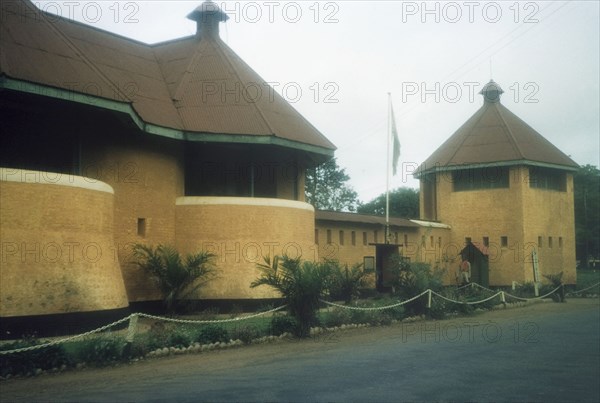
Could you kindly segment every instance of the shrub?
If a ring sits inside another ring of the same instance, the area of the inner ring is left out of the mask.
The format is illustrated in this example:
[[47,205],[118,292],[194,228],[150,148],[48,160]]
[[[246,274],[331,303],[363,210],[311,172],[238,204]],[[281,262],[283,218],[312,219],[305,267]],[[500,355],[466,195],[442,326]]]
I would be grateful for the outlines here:
[[123,349],[126,344],[124,338],[113,336],[102,336],[97,338],[86,340],[80,343],[78,350],[75,353],[76,361],[80,362],[84,362],[91,365],[100,366],[108,365],[115,362],[122,360],[123,356]]
[[190,346],[192,343],[192,339],[188,333],[182,330],[175,330],[170,334],[168,342],[168,347],[172,347],[183,348]]
[[271,335],[278,336],[284,333],[298,334],[298,323],[296,319],[288,315],[284,316],[274,316],[271,321],[270,326],[270,331]]
[[[22,375],[33,374],[36,369],[48,370],[54,368],[59,368],[64,365],[69,366],[71,363],[62,344],[51,346],[29,351],[4,355],[0,355],[0,376],[4,377],[9,374],[16,375]],[[31,339],[22,340],[1,345],[0,350],[4,351],[28,347],[44,343],[40,341]]]
[[362,264],[356,264],[350,268],[346,264],[343,268],[336,261],[329,261],[325,263],[328,264],[330,268],[330,277],[328,280],[328,286],[330,298],[334,300],[342,300],[348,303],[354,298],[360,297],[360,290],[364,285],[364,280],[366,273],[362,268]]
[[[443,271],[438,269],[432,269],[430,265],[426,263],[411,263],[398,256],[398,261],[392,270],[393,276],[392,285],[396,295],[402,299],[411,298],[429,289],[437,292],[443,290]],[[408,312],[419,315],[427,312],[427,302],[426,295],[405,305]]]
[[241,340],[245,344],[250,344],[253,340],[258,338],[261,336],[261,332],[256,326],[252,325],[243,325],[235,328],[231,333],[231,338],[235,340]]
[[352,317],[351,313],[349,309],[341,308],[334,308],[325,315],[324,323],[323,324],[327,327],[335,327],[340,326],[343,324],[347,324],[352,322]]
[[296,319],[298,323],[296,335],[300,337],[308,337],[310,328],[318,324],[317,312],[322,298],[327,286],[327,281],[330,274],[330,267],[327,263],[301,262],[300,258],[292,259],[285,256],[281,258],[276,256],[271,263],[270,258],[265,258],[265,264],[257,265],[262,275],[250,285],[253,287],[265,285],[270,286],[280,292],[283,297],[290,315]]
[[202,344],[207,344],[219,342],[226,342],[230,340],[228,333],[226,329],[219,325],[209,325],[202,327],[196,339],[196,341]]

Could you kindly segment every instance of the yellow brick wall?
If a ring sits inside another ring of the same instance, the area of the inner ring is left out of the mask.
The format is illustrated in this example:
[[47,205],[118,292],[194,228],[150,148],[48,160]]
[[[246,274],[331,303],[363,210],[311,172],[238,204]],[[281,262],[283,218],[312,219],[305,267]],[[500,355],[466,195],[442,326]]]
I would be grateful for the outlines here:
[[286,254],[291,257],[301,254],[303,260],[314,260],[318,257],[314,241],[315,218],[312,206],[302,202],[275,199],[216,197],[182,197],[177,200],[176,215],[176,247],[183,253],[191,253],[203,250],[211,252],[217,255],[216,263],[219,277],[201,289],[200,297],[206,299],[267,298],[280,297],[268,285],[250,289],[251,282],[258,278],[260,273],[256,266],[263,261],[263,256],[281,255]]
[[[531,252],[537,249],[539,264],[539,270],[543,281],[548,282],[542,275],[563,272],[563,282],[567,284],[576,284],[576,279],[574,213],[574,203],[573,178],[572,174],[567,174],[567,183],[566,192],[552,190],[532,188],[524,180],[524,259],[527,265],[531,265]],[[527,271],[527,281],[533,281],[533,271]],[[541,237],[541,248],[538,244],[538,237]],[[551,247],[549,238],[553,238]],[[562,237],[562,248],[559,244]]]
[[[385,225],[380,225],[322,220],[318,220],[316,226],[319,255],[321,260],[328,259],[338,260],[341,264],[350,266],[363,263],[364,257],[371,256],[376,257],[376,247],[371,243],[384,243]],[[391,238],[390,242],[396,244],[404,244],[399,249],[403,256],[408,257],[413,262],[425,262],[431,264],[432,268],[449,269],[451,265],[447,254],[454,254],[454,249],[449,245],[450,239],[450,230],[442,228],[414,227],[401,227],[391,226],[390,231]],[[454,274],[450,275],[448,269],[444,282],[450,284],[454,282]],[[371,284],[374,288],[374,275],[369,277]],[[363,242],[363,232],[367,235],[366,246]],[[352,232],[355,232],[355,245],[352,244]],[[331,241],[329,244],[327,236],[329,230],[331,234]],[[343,232],[343,245],[340,241],[340,232]],[[374,238],[377,231],[377,240]]]
[[[183,151],[180,143],[156,138],[127,137],[122,139],[112,139],[110,146],[103,143],[89,145],[82,156],[82,170],[92,176],[99,178],[112,186],[115,192],[115,240],[130,301],[143,301],[160,299],[160,294],[145,272],[135,264],[131,251],[131,246],[136,243],[152,245],[164,244],[173,245],[175,241],[175,199],[184,194],[184,178]],[[138,234],[138,219],[145,219],[145,234]]]
[[[529,188],[529,169],[524,166],[514,166],[509,169],[509,188],[462,191],[454,192],[450,173],[439,173],[436,184],[437,202],[436,207],[438,220],[451,226],[451,242],[457,250],[463,249],[466,238],[471,238],[473,243],[482,245],[484,236],[489,238],[489,277],[490,285],[511,285],[513,280],[521,283],[533,280],[532,250],[537,248],[537,236],[542,236],[547,245],[549,235],[553,237],[554,249],[542,248],[539,252],[540,268],[543,274],[565,271],[564,281],[574,284],[575,274],[574,224],[573,205],[572,175],[568,175],[568,192],[561,192]],[[507,237],[507,245],[502,247],[501,240],[503,236]],[[563,248],[557,247],[562,236]]]
[[[5,317],[105,310],[128,307],[128,301],[116,251],[114,247],[114,198],[109,186],[95,180],[70,175],[31,171],[10,170],[10,176],[3,170],[3,179],[0,183],[0,237],[1,241],[0,270],[0,316]],[[38,183],[22,183],[18,178]],[[8,175],[12,181],[4,180]]]
[[[438,220],[452,227],[451,241],[459,252],[465,245],[465,238],[470,237],[473,243],[483,244],[483,237],[489,237],[489,285],[509,285],[513,281],[524,281],[524,262],[522,250],[523,238],[523,193],[522,169],[518,167],[511,167],[509,173],[509,188],[462,191],[453,191],[452,177],[450,172],[439,174],[437,184],[437,204]],[[507,248],[501,245],[502,236],[507,236]]]

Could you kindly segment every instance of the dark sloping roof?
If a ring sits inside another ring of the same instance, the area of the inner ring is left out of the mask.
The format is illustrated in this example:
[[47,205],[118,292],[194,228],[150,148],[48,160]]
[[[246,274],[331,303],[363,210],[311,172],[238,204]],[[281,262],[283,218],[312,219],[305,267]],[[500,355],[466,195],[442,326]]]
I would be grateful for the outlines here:
[[[355,223],[375,225],[385,225],[385,217],[380,216],[368,215],[354,213],[317,210],[315,212],[315,217],[317,221],[329,221],[338,222]],[[389,221],[391,226],[404,227],[410,227],[417,228],[421,226],[407,219],[401,218],[390,217]]]
[[[0,75],[26,83],[32,83],[131,105],[135,114],[143,123],[156,126],[146,131],[159,133],[161,127],[180,132],[180,138],[188,138],[190,134],[202,134],[205,141],[212,134],[225,141],[235,141],[243,135],[246,142],[258,136],[280,139],[289,143],[309,144],[311,151],[330,155],[336,147],[269,86],[216,35],[198,35],[155,45],[148,45],[82,24],[42,12],[28,0],[24,0],[16,7],[3,4],[3,19],[0,30]],[[258,97],[251,91],[258,85],[263,93]]]
[[501,104],[497,98],[494,102],[485,98],[483,106],[469,119],[425,161],[418,169],[418,175],[430,172],[462,168],[471,166],[495,164],[500,165],[533,164],[545,165],[565,169],[573,169],[579,167],[576,163],[513,113]]

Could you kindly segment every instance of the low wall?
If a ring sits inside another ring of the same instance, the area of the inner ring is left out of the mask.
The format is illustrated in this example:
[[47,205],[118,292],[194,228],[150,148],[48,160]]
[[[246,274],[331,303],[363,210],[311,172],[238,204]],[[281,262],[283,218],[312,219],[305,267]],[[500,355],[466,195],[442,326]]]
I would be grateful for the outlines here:
[[200,299],[236,299],[277,298],[281,296],[266,285],[250,289],[250,284],[261,274],[256,265],[263,262],[263,257],[286,254],[291,257],[302,256],[303,260],[318,260],[318,255],[314,240],[315,219],[313,207],[307,203],[280,199],[227,197],[179,197],[176,201],[176,248],[184,254],[202,250],[209,251],[217,255],[216,263],[219,276],[200,290]]
[[113,223],[113,192],[111,187],[103,182],[78,176],[45,172],[0,168],[0,317],[5,323],[7,318],[127,309],[128,301],[117,255],[114,249]]

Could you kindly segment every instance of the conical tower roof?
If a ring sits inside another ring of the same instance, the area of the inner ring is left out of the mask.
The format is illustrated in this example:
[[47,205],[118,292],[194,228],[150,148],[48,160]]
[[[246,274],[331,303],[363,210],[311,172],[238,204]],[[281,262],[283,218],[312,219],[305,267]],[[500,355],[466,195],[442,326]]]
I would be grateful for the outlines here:
[[569,170],[575,170],[578,166],[575,162],[526,123],[500,103],[500,96],[503,92],[499,85],[492,80],[480,92],[484,98],[484,105],[470,118],[423,163],[418,170],[418,176],[432,172],[466,168],[471,167],[495,165],[532,165],[545,166]]
[[22,0],[4,16],[0,29],[0,88],[50,96],[127,113],[140,129],[150,133],[183,140],[210,142],[269,144],[305,151],[317,160],[329,159],[336,147],[220,39],[218,25],[229,18],[215,3],[208,0],[192,11],[187,17],[197,23],[197,33],[192,36],[153,45],[143,43],[41,11],[30,0]]

